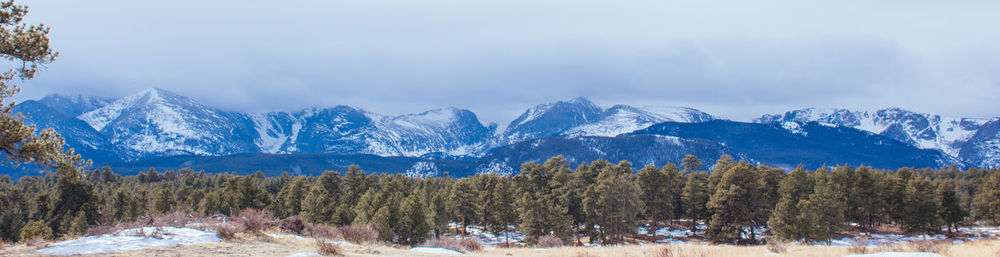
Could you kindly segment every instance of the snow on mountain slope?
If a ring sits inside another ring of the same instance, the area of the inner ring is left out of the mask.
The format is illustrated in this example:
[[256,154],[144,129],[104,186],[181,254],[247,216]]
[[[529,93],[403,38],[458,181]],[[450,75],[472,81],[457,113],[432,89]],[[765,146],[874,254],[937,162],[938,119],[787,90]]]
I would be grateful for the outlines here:
[[702,122],[715,119],[710,115],[692,108],[674,107],[666,107],[656,106],[639,108],[626,105],[616,105],[604,111],[600,120],[595,122],[578,126],[560,134],[571,136],[599,136],[612,137],[645,128],[658,123],[667,122]]
[[188,98],[160,89],[146,89],[139,93],[121,98],[102,107],[80,115],[77,117],[106,136],[113,143],[142,154],[151,154],[155,155],[174,154],[216,155],[244,152],[254,152],[258,150],[254,143],[254,135],[246,132],[252,131],[252,125],[245,115],[218,111],[204,106]]
[[951,157],[958,157],[960,150],[965,144],[987,120],[967,118],[946,117],[938,115],[924,114],[917,113],[897,108],[890,108],[873,111],[855,111],[843,109],[822,109],[809,108],[790,111],[783,114],[765,115],[753,121],[759,123],[795,122],[804,123],[813,121],[823,123],[854,128],[889,137],[922,149],[933,149],[940,150]]
[[474,113],[468,110],[453,108],[446,108],[427,111],[422,113],[388,117],[372,114],[368,117],[376,119],[375,126],[367,152],[379,155],[392,154],[406,156],[419,156],[431,153],[440,152],[455,156],[473,155],[484,151],[489,139],[494,133],[495,125],[483,126]]
[[320,152],[329,153],[364,153],[385,156],[409,156],[414,157],[439,152],[451,155],[470,155],[483,151],[496,126],[484,127],[471,111],[453,108],[431,110],[421,113],[396,116],[388,116],[370,112],[347,106],[339,106],[326,109],[309,109],[295,113],[276,112],[250,115],[259,138],[256,143],[263,152],[274,153]]
[[70,116],[76,116],[81,114],[105,106],[112,101],[106,99],[95,97],[80,95],[72,95],[52,94],[39,99],[38,102],[46,105],[54,109],[64,113]]
[[603,109],[587,99],[582,97],[567,101],[560,101],[553,103],[542,104],[531,108],[527,110],[520,116],[509,124],[506,129],[496,140],[495,144],[500,145],[505,145],[514,143],[529,139],[557,135],[575,127],[598,121],[602,118]]
[[994,118],[980,127],[980,128],[959,151],[959,157],[976,166],[986,168],[1000,168],[1000,118]]

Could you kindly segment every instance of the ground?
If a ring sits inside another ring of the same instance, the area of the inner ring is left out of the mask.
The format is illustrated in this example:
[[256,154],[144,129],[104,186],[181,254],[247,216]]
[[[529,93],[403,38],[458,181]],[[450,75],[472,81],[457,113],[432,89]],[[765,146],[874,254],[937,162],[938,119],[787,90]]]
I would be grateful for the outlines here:
[[[785,253],[777,254],[771,252],[768,246],[742,246],[683,244],[672,244],[668,245],[637,245],[606,247],[561,247],[544,249],[528,248],[489,248],[464,254],[468,256],[557,256],[574,257],[597,256],[647,256],[680,257],[689,256],[696,257],[721,256],[810,256],[821,257],[846,256],[851,254],[849,247],[841,246],[787,245]],[[284,233],[270,233],[262,235],[249,235],[241,234],[237,239],[228,241],[183,245],[166,248],[150,248],[125,252],[84,255],[79,256],[266,256],[313,256],[318,250],[315,239]],[[457,256],[462,255],[443,249],[414,249],[383,244],[361,245],[334,240],[345,256]],[[950,245],[940,253],[944,256],[995,257],[1000,256],[1000,240],[984,239],[975,241]],[[45,256],[37,250],[54,246],[56,242],[48,242],[29,246],[24,244],[9,246],[0,251],[0,256]],[[869,252],[878,252],[891,251],[904,252],[913,251],[905,246],[896,247],[869,247]],[[670,255],[662,254],[670,250]]]

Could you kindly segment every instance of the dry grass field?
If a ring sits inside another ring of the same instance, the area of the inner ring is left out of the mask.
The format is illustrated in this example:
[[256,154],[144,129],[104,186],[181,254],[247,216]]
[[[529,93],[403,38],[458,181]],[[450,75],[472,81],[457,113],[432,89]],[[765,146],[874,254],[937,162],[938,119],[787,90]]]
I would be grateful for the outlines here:
[[[773,253],[768,246],[746,246],[675,244],[673,245],[638,245],[603,247],[562,247],[545,249],[527,248],[488,248],[464,254],[468,256],[518,256],[563,257],[619,256],[626,257],[710,257],[765,256],[826,257],[842,256],[853,254],[850,247],[833,246],[785,245],[784,253]],[[275,256],[287,256],[299,253],[315,253],[320,251],[317,241],[311,238],[286,234],[275,234],[257,235],[239,234],[235,239],[214,243],[183,245],[170,248],[148,249],[109,254],[81,255],[80,256]],[[419,252],[405,247],[398,247],[382,244],[354,244],[336,240],[334,251],[341,256],[461,256],[457,254]],[[993,239],[955,244],[942,244],[931,250],[945,256],[962,257],[1000,257],[1000,240]],[[0,251],[0,256],[41,256],[36,250],[46,247],[47,243],[40,243],[33,245],[8,245]],[[866,247],[868,253],[893,251],[898,252],[916,252],[921,247],[913,244],[900,244],[890,247]]]

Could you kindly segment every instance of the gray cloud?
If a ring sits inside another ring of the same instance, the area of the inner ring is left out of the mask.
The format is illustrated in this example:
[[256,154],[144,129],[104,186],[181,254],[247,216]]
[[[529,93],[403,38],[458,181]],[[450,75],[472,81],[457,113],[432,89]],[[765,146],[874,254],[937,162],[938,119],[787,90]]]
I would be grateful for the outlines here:
[[93,94],[115,98],[149,87],[159,87],[190,96],[210,106],[239,111],[293,110],[306,107],[345,104],[390,114],[409,113],[450,105],[478,112],[482,120],[506,123],[534,104],[583,96],[602,104],[666,105],[695,107],[723,117],[745,121],[760,114],[804,107],[876,108],[890,106],[956,116],[993,117],[1000,108],[1000,33],[994,33],[996,1],[965,1],[958,3],[931,1],[637,1],[318,1],[124,1],[27,0],[30,21],[53,26],[52,41],[63,56],[24,88],[21,98],[36,98],[52,92]]

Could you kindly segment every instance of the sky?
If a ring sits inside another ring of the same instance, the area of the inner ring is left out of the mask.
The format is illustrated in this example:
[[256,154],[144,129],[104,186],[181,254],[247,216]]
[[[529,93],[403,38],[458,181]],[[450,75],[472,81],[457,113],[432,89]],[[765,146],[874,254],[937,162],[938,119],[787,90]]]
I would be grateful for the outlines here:
[[745,121],[761,115],[808,107],[872,110],[889,106],[948,116],[987,118],[1000,115],[1000,1],[843,0],[733,1],[675,0],[635,1],[571,0],[445,0],[393,1],[289,0],[285,1],[229,0],[198,1],[70,0],[20,0],[29,6],[28,22],[50,25],[52,45],[61,55],[33,80],[25,82],[19,99],[36,99],[51,93],[122,97],[154,86],[188,96],[208,106],[231,111],[292,111],[304,108],[349,105],[384,114],[403,114],[450,106],[474,110],[482,121],[506,124],[533,105],[584,96],[605,107],[616,104],[693,107],[722,118]]

